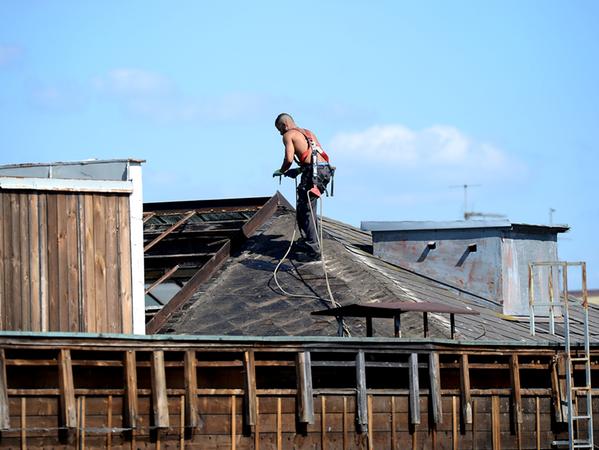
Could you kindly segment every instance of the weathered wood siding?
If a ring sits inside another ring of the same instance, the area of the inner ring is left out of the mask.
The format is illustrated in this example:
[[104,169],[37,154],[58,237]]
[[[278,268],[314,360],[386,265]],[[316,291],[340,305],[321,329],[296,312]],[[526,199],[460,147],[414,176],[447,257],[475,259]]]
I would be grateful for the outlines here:
[[0,190],[0,330],[96,332],[132,332],[131,260],[129,196],[124,194],[26,191]]
[[[397,345],[368,345],[319,343],[255,344],[240,342],[151,340],[85,338],[27,337],[6,336],[0,339],[0,448],[96,448],[293,449],[549,449],[553,440],[567,438],[567,425],[557,419],[554,403],[560,394],[552,384],[553,361],[563,353],[557,348],[501,348],[432,344],[429,349]],[[599,398],[594,390],[593,411],[596,432],[599,416]],[[429,382],[437,371],[428,367],[438,354],[438,384]],[[593,351],[593,376],[596,382],[599,353]],[[365,368],[363,384],[354,376],[361,365]],[[583,413],[583,397],[578,396],[579,412]],[[433,397],[437,398],[438,415],[433,410]],[[299,360],[306,370],[297,371]],[[307,380],[301,381],[297,375],[303,373]],[[419,368],[410,375],[414,362]]]

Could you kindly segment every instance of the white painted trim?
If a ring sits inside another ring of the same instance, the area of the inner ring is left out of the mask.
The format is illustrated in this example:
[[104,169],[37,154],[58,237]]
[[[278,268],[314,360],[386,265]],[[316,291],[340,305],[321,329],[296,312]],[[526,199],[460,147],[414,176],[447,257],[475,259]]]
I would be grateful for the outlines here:
[[130,196],[130,217],[131,239],[131,263],[132,285],[133,317],[133,333],[142,335],[145,334],[145,300],[144,285],[145,281],[144,264],[143,237],[143,204],[142,181],[142,169],[140,163],[131,162],[128,169],[128,177],[134,187]]
[[0,189],[31,190],[48,191],[81,192],[132,193],[134,190],[134,184],[130,181],[98,180],[64,179],[42,178],[9,177],[0,177]]

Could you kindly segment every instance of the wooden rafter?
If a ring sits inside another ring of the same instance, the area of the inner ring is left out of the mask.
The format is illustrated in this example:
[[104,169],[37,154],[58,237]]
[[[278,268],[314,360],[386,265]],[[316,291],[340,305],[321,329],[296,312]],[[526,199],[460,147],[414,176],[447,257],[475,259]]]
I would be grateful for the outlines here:
[[192,216],[197,213],[194,211],[190,211],[182,218],[158,236],[144,247],[144,252],[148,251],[151,248],[182,225],[186,223]]

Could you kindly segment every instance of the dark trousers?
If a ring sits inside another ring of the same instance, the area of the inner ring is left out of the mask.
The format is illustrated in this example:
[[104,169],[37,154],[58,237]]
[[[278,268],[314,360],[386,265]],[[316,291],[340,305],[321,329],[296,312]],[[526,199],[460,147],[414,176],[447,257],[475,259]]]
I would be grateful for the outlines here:
[[[320,249],[318,243],[317,229],[315,226],[317,211],[317,197],[311,194],[308,200],[308,192],[313,187],[312,172],[312,166],[305,169],[302,173],[300,182],[297,189],[296,214],[297,222],[302,236],[307,246],[316,254],[320,254]],[[331,178],[331,168],[327,165],[318,166],[318,173],[316,185],[324,196],[325,189]],[[314,214],[314,219],[312,216],[310,207]]]

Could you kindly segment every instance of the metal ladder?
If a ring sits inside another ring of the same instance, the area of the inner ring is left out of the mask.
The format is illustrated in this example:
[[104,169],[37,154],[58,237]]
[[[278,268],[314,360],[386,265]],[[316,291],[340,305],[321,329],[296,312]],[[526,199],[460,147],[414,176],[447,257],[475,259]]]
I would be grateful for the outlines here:
[[[529,299],[530,331],[531,335],[535,336],[535,308],[549,308],[549,333],[555,336],[555,326],[556,308],[560,309],[563,317],[566,364],[567,416],[568,428],[568,440],[558,441],[553,441],[553,446],[566,446],[570,449],[594,448],[593,431],[590,352],[589,335],[588,302],[586,280],[586,262],[536,262],[529,264]],[[570,321],[570,310],[573,306],[582,306],[583,318],[583,331],[584,355],[572,357],[571,350]],[[581,268],[582,284],[582,303],[579,305],[577,301],[568,298],[568,267],[577,266]],[[575,363],[583,363],[585,370],[585,386],[574,386],[574,367]],[[586,406],[584,414],[578,415],[578,404],[573,402],[579,392],[586,392],[585,399]],[[535,280],[539,281],[541,297],[546,292],[549,301],[535,301]],[[544,267],[547,277],[547,289],[544,293],[541,272]],[[586,437],[581,437],[579,423],[586,422]],[[540,275],[535,279],[535,269]]]

